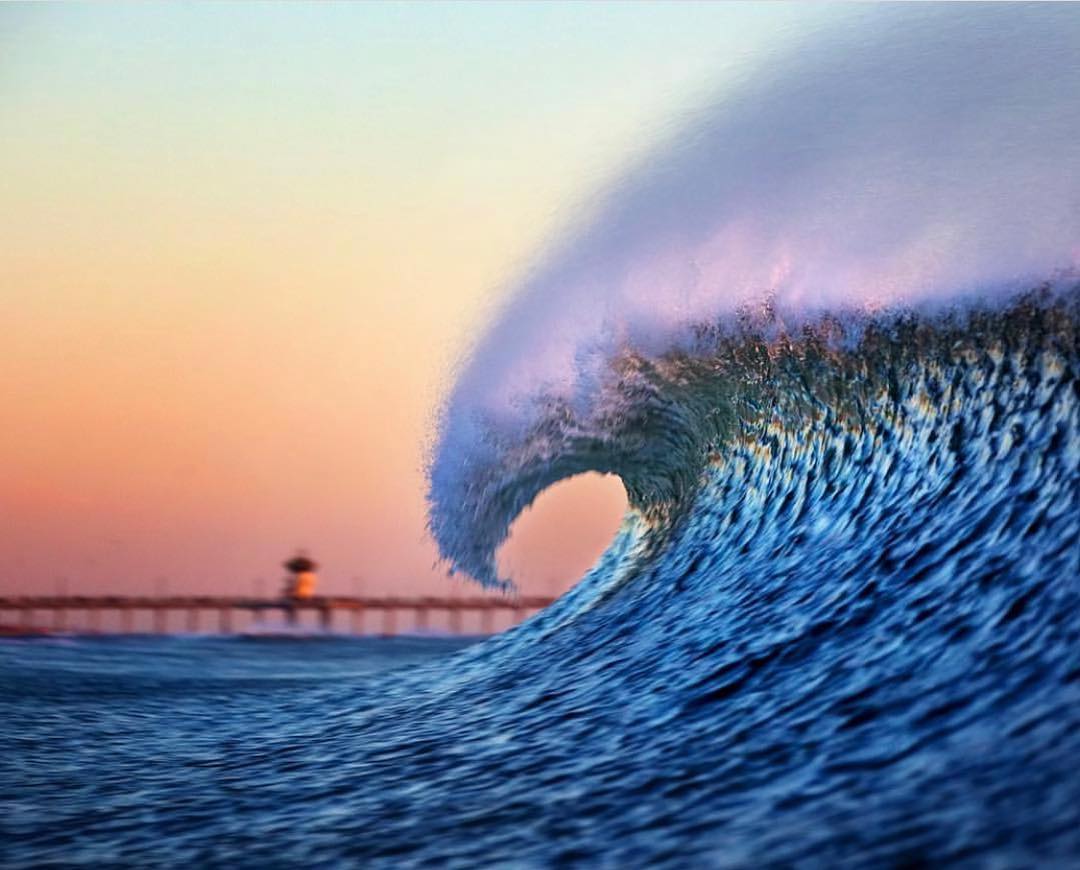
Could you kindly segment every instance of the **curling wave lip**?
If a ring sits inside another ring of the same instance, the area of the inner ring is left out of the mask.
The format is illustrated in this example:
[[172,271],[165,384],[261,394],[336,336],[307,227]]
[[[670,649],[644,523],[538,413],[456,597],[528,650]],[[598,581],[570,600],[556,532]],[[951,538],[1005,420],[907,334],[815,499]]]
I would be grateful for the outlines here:
[[[598,205],[521,280],[505,310],[481,342],[447,400],[429,471],[430,527],[448,564],[486,583],[498,583],[489,555],[505,528],[480,529],[472,515],[517,512],[554,479],[545,473],[528,496],[494,512],[477,506],[500,494],[480,491],[477,475],[506,451],[527,449],[521,439],[538,425],[549,425],[552,403],[562,402],[567,433],[579,421],[601,416],[613,360],[634,352],[649,357],[693,342],[693,324],[731,322],[740,307],[769,303],[789,331],[828,310],[883,311],[898,305],[947,305],[961,299],[1002,300],[1076,266],[1080,193],[1080,18],[1069,6],[927,7],[852,8],[832,30],[765,60],[738,91],[730,91],[598,197]],[[615,471],[600,449],[565,472]]]

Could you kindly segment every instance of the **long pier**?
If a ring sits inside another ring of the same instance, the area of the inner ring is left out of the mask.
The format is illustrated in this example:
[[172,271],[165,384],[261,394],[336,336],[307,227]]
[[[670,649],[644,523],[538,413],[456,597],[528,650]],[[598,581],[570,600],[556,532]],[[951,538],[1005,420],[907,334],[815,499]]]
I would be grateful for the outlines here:
[[[13,612],[19,615],[19,629],[29,633],[38,630],[62,632],[69,630],[71,615],[82,612],[90,633],[101,633],[103,613],[118,614],[121,634],[134,632],[136,613],[145,612],[152,614],[153,632],[167,634],[170,613],[185,613],[185,631],[199,634],[212,624],[218,633],[227,634],[234,632],[234,613],[247,613],[260,621],[265,614],[280,614],[290,626],[298,624],[306,612],[314,613],[319,627],[327,631],[335,627],[334,614],[342,612],[350,614],[350,629],[355,632],[363,623],[364,614],[371,612],[381,615],[381,635],[398,634],[398,618],[411,616],[411,630],[421,632],[430,629],[432,614],[446,614],[449,633],[463,634],[463,617],[468,613],[479,614],[479,634],[493,634],[496,614],[501,614],[516,623],[532,612],[546,607],[555,599],[541,596],[509,597],[362,597],[318,596],[307,598],[269,598],[222,596],[171,596],[149,597],[113,596],[19,596],[0,598],[0,615]],[[35,625],[35,617],[47,613],[50,617],[48,626]]]

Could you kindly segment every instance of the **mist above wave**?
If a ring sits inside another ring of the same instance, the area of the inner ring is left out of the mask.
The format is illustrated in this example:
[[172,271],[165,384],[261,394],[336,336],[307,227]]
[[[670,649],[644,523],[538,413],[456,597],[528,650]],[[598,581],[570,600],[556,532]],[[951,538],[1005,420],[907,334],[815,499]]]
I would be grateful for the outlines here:
[[601,196],[591,218],[553,247],[514,290],[507,307],[475,349],[446,403],[431,470],[432,526],[440,543],[455,514],[479,510],[474,474],[528,431],[557,395],[571,417],[595,417],[610,359],[629,350],[656,355],[686,340],[688,324],[719,322],[740,307],[766,297],[789,325],[832,309],[872,309],[958,299],[1004,297],[1078,265],[1080,250],[1080,13],[1068,7],[907,7],[851,9],[784,54],[762,58],[737,91],[725,92],[674,140],[660,146]]

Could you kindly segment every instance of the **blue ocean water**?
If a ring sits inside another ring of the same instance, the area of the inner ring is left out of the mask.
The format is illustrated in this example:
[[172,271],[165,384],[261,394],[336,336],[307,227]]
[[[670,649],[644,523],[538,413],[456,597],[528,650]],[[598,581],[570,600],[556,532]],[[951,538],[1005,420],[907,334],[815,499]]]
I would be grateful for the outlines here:
[[[7,750],[0,755],[0,866],[130,866],[227,863],[254,866],[301,860],[304,850],[281,848],[265,839],[287,819],[277,813],[250,826],[240,818],[257,807],[269,810],[273,793],[303,795],[312,784],[302,758],[317,759],[331,771],[330,746],[318,751],[312,742],[323,726],[341,717],[342,688],[362,706],[379,706],[382,689],[366,697],[365,686],[379,675],[446,658],[476,639],[403,637],[393,638],[172,637],[124,636],[0,639],[0,739]],[[251,781],[252,792],[242,794],[252,764],[270,764]]]

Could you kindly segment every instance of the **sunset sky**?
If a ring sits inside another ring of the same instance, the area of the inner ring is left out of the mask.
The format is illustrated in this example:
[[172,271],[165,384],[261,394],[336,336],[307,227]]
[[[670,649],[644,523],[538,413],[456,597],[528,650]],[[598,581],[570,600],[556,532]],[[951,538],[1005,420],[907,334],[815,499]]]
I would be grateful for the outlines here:
[[[301,544],[323,563],[324,592],[443,592],[451,588],[425,530],[425,455],[441,398],[459,363],[520,272],[554,235],[581,219],[593,193],[737,76],[757,51],[803,35],[809,13],[793,6],[472,4],[468,5],[5,5],[0,8],[0,189],[0,317],[5,326],[0,437],[0,592],[139,592],[165,584],[171,592],[254,592],[256,577],[275,590],[282,559]],[[530,592],[565,588],[608,540],[624,507],[620,484],[611,480],[551,494],[505,560]]]

